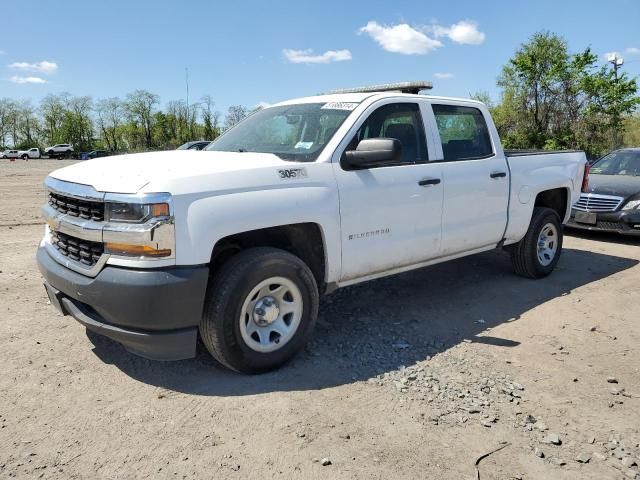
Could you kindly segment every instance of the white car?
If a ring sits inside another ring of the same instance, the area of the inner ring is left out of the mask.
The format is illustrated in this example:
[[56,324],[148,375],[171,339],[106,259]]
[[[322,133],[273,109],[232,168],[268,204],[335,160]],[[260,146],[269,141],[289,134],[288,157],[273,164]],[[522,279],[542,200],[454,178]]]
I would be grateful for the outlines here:
[[22,160],[35,159],[39,159],[41,156],[39,148],[29,148],[31,149],[18,151],[18,157],[24,159]]
[[73,146],[69,144],[57,144],[50,147],[45,148],[44,153],[51,158],[57,158],[55,157],[61,158],[68,157],[72,155],[74,151]]
[[0,158],[5,159],[15,159],[19,157],[19,151],[15,149],[11,150],[6,150],[0,153]]
[[277,368],[302,348],[314,329],[320,296],[341,287],[494,249],[508,249],[516,274],[539,279],[553,272],[562,252],[563,228],[584,186],[586,158],[583,152],[505,153],[486,105],[472,100],[418,95],[427,83],[404,83],[286,101],[260,110],[227,131],[202,152],[170,151],[117,156],[76,164],[53,172],[44,180],[49,198],[42,211],[48,225],[36,256],[52,304],[88,328],[122,343],[130,351],[151,359],[173,360],[194,357],[198,336],[215,359],[233,370],[252,373]]

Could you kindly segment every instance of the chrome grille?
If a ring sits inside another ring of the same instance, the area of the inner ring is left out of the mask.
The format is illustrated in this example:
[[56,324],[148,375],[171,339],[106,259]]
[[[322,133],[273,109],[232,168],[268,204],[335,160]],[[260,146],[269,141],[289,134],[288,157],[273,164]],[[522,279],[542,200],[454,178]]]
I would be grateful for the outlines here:
[[104,247],[103,243],[93,242],[84,240],[67,235],[60,232],[51,231],[51,244],[63,255],[90,267],[94,266],[100,259],[104,251]]
[[623,197],[586,193],[582,193],[579,199],[573,207],[577,210],[591,212],[610,212],[614,211],[619,207],[623,200]]
[[50,192],[48,202],[53,208],[62,213],[89,220],[100,221],[104,221],[104,203],[95,201],[86,200],[82,200],[72,197],[65,196],[54,192]]

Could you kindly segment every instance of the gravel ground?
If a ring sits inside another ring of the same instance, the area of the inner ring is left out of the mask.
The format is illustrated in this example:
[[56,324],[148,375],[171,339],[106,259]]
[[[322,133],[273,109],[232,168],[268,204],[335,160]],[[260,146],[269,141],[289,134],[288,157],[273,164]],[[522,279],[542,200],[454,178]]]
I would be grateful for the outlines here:
[[477,479],[605,479],[640,478],[640,353],[640,241],[605,235],[569,234],[557,271],[549,278],[534,282],[514,276],[505,253],[491,252],[344,289],[324,299],[314,341],[289,365],[276,372],[250,377],[227,372],[202,352],[193,360],[161,364],[135,357],[105,338],[88,334],[72,318],[60,316],[48,303],[33,256],[43,230],[38,211],[44,199],[41,183],[48,171],[71,162],[43,160],[0,162],[0,339],[0,478],[204,478]]

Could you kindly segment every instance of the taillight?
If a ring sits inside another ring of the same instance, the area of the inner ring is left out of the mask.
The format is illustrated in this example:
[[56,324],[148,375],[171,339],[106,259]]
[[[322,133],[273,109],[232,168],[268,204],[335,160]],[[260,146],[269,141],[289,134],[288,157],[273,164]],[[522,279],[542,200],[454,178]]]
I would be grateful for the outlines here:
[[585,166],[584,170],[584,174],[582,183],[582,187],[581,191],[583,192],[587,192],[588,191],[589,181],[590,165],[588,162]]

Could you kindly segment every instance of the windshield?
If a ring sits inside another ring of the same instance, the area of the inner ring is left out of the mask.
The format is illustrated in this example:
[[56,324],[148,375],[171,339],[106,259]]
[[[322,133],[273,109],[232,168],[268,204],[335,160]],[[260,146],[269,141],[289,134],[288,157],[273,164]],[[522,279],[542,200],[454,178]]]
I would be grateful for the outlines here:
[[353,103],[314,103],[312,104],[300,104],[271,107],[256,112],[225,133],[206,148],[206,150],[236,152],[249,152],[272,153],[283,159],[304,162],[311,162],[316,160],[322,150],[357,104]]
[[605,175],[619,175],[640,176],[640,151],[625,151],[623,150],[610,153],[595,163],[591,166],[590,173]]

